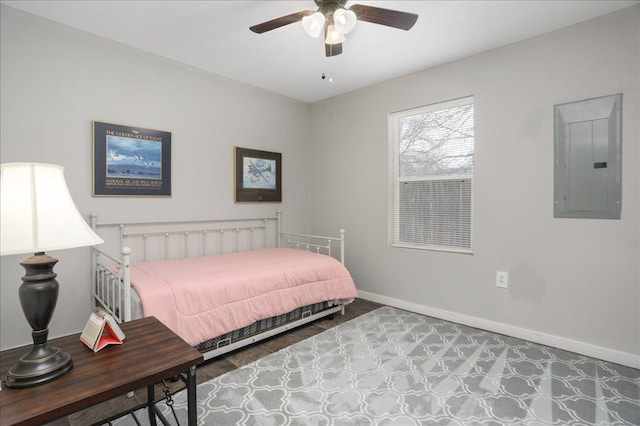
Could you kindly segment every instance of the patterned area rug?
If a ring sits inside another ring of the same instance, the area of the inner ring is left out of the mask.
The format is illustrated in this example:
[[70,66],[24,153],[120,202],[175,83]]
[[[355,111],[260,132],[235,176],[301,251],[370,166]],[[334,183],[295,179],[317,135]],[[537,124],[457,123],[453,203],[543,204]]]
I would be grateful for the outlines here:
[[[548,347],[388,307],[382,307],[198,386],[199,424],[206,425],[504,425],[640,425],[640,370],[630,368]],[[180,392],[174,398],[174,407],[182,424],[186,424],[186,393]],[[113,423],[119,425],[134,424],[130,417]],[[160,406],[170,420],[174,418],[166,406]],[[147,419],[138,415],[143,424]]]

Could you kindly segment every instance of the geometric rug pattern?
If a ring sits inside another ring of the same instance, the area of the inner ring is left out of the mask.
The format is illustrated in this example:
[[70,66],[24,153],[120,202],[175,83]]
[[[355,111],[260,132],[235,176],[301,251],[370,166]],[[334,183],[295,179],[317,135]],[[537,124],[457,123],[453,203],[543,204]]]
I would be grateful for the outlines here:
[[[381,307],[200,385],[197,390],[199,425],[358,425],[402,426],[422,425],[640,425],[640,370],[529,342],[389,307]],[[186,393],[180,392],[174,396],[174,406],[181,424],[186,424]],[[117,425],[134,424],[129,416],[113,423]],[[160,407],[170,421],[174,415],[161,403]],[[148,424],[148,419],[139,413],[142,424]]]

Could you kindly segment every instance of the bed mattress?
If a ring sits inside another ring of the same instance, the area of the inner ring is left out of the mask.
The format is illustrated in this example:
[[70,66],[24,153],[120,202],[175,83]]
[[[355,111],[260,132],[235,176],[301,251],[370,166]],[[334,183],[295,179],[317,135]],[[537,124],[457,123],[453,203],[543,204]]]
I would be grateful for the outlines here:
[[196,346],[196,349],[203,352],[225,346],[259,334],[265,331],[273,329],[282,325],[290,323],[307,315],[312,315],[336,305],[334,301],[327,301],[322,303],[318,303],[295,309],[288,313],[264,319],[259,320],[248,326],[242,328],[208,340]]
[[344,266],[334,258],[324,255],[286,248],[269,248],[214,256],[164,261],[135,263],[131,265],[131,285],[139,296],[145,316],[154,316],[193,346],[250,327],[242,333],[251,333],[251,327],[258,330],[261,321],[274,318],[278,321],[286,321],[286,314],[294,315],[299,308],[330,301],[348,301],[358,296],[351,276]]
[[[308,315],[313,315],[335,306],[337,302],[333,300],[321,302],[298,308],[287,313],[259,320],[247,326],[210,339],[195,346],[197,350],[204,352],[226,346],[245,339],[250,338],[264,332],[295,321]],[[132,287],[131,296],[131,309],[132,319],[144,318],[140,297]]]

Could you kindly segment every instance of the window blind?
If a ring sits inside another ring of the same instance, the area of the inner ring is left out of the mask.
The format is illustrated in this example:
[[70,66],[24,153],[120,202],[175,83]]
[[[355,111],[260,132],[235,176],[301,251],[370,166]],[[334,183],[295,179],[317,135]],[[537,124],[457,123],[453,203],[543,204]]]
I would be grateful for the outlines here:
[[391,198],[391,244],[395,246],[472,252],[472,192],[474,145],[474,124],[473,97],[390,114],[390,134],[393,156]]

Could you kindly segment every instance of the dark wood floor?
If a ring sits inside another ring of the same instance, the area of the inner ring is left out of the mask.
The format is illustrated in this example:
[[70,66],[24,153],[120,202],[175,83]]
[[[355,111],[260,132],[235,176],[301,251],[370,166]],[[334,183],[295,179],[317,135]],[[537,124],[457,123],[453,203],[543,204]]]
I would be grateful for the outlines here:
[[[257,360],[277,351],[377,308],[382,305],[361,299],[357,299],[345,308],[345,315],[336,315],[331,319],[322,319],[252,345],[217,358],[210,360],[198,367],[197,374],[197,382],[201,383]],[[135,407],[146,400],[146,389],[137,390],[133,397],[122,396],[49,424],[49,426],[84,426],[102,421],[113,413],[121,412],[130,407]],[[184,387],[181,382],[167,383],[174,392]],[[156,392],[160,397],[160,387]]]

